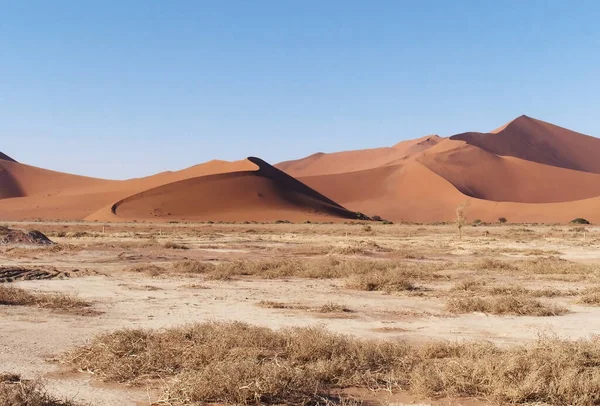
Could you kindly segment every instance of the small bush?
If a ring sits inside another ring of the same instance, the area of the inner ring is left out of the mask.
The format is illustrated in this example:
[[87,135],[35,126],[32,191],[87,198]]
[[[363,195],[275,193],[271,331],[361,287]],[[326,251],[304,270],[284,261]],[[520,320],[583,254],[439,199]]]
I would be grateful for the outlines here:
[[482,224],[482,220],[480,219],[475,219],[474,221],[473,219],[473,223],[472,221],[473,226],[477,226]]
[[498,315],[537,316],[557,316],[567,314],[568,310],[562,307],[544,304],[537,300],[524,297],[517,297],[509,295],[490,298],[476,297],[455,298],[449,301],[446,309],[452,313],[464,313],[479,312]]
[[168,249],[173,249],[186,250],[190,249],[187,245],[173,242],[171,241],[167,241],[163,246]]
[[346,387],[375,390],[401,388],[421,397],[480,397],[497,404],[600,405],[600,379],[597,362],[600,358],[600,340],[596,338],[581,340],[565,340],[544,336],[533,342],[510,347],[499,347],[487,342],[445,342],[413,343],[409,341],[370,341],[332,333],[318,327],[290,328],[277,331],[236,322],[232,323],[207,323],[157,330],[122,330],[103,334],[64,357],[74,368],[87,371],[106,381],[163,387],[164,404],[201,404],[205,403],[238,404],[321,404],[333,390]]
[[0,404],[6,406],[77,406],[73,402],[66,400],[60,400],[49,395],[44,388],[39,382],[24,380],[17,374],[0,373]]
[[72,296],[66,294],[50,293],[30,292],[24,289],[11,286],[0,285],[0,305],[17,306],[32,306],[69,312],[79,311],[84,308],[91,307],[90,303]]
[[499,223],[503,224],[507,222],[507,219],[504,217],[499,217],[498,219]]
[[569,223],[572,224],[580,224],[587,225],[592,224],[589,221],[583,218],[575,218]]
[[382,217],[377,215],[374,216],[373,215],[371,219],[374,221],[383,221]]

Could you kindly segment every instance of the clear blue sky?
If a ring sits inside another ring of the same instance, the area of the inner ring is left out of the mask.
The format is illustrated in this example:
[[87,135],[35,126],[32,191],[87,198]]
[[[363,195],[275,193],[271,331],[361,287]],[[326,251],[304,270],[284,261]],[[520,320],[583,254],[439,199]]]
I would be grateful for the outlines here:
[[489,131],[522,113],[600,137],[600,1],[592,0],[405,0],[189,0],[115,0],[93,1],[0,0],[0,150],[25,163],[62,171],[113,178],[141,176],[169,169],[179,169],[212,159],[237,160],[253,154],[273,163],[314,153],[382,146],[433,133],[448,136],[462,131]]

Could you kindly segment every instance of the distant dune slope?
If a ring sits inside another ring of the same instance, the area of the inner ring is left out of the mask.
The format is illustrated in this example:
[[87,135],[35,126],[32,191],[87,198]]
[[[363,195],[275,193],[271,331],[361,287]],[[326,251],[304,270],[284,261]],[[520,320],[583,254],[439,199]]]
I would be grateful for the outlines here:
[[292,176],[297,177],[342,173],[365,170],[396,163],[413,154],[421,152],[437,144],[442,139],[436,135],[431,135],[414,140],[403,141],[391,147],[378,148],[361,150],[347,151],[332,153],[318,153],[302,159],[282,162],[274,166],[282,170]]
[[121,219],[176,219],[240,221],[245,220],[304,220],[327,217],[355,218],[356,214],[351,212],[300,182],[257,158],[251,158],[247,160],[255,165],[255,169],[190,178],[157,187],[126,198],[118,202],[111,208],[114,215]]
[[106,207],[110,207],[114,202],[144,190],[191,177],[255,168],[253,164],[245,160],[236,162],[212,161],[179,171],[160,173],[152,176],[122,181],[116,181],[92,178],[52,171],[14,162],[0,160],[0,219],[10,220],[35,219],[81,220]]
[[499,156],[475,146],[451,139],[431,149],[428,154],[418,157],[417,160],[451,183],[460,191],[467,196],[499,202],[544,203],[566,202],[600,196],[600,175],[561,168],[524,160],[519,158]]
[[453,140],[461,140],[497,155],[515,157],[530,161],[563,168],[600,174],[600,139],[582,134],[548,123],[525,116],[521,116],[509,123],[503,128],[498,129],[496,133],[478,133],[472,132],[455,135],[449,138]]
[[[585,216],[600,221],[600,211],[593,208],[600,200],[600,140],[534,119],[522,116],[488,134],[478,133],[464,133],[445,139],[437,137],[424,148],[413,150],[396,160],[388,160],[392,148],[321,155],[318,160],[311,157],[278,165],[312,187],[347,207],[373,215],[379,215],[397,221],[448,221],[454,217],[456,206],[467,200],[471,202],[470,212],[485,220],[494,221],[500,215],[520,221],[564,221],[572,217]],[[333,170],[342,157],[344,173]],[[385,159],[372,160],[374,154]],[[417,143],[408,141],[408,145],[418,145],[422,138]]]
[[179,220],[270,221],[280,219],[294,221],[355,218],[357,212],[380,216],[395,221],[449,221],[453,219],[457,205],[469,200],[468,217],[494,222],[500,216],[519,222],[564,222],[576,217],[585,217],[594,222],[600,221],[600,140],[526,116],[522,116],[489,133],[463,133],[445,139],[434,135],[401,142],[391,147],[313,155],[299,160],[283,162],[273,167],[255,157],[235,162],[212,161],[178,171],[164,172],[148,177],[119,181],[92,178],[56,172],[18,163],[0,152],[0,220],[37,219],[123,221],[143,220],[156,221]]

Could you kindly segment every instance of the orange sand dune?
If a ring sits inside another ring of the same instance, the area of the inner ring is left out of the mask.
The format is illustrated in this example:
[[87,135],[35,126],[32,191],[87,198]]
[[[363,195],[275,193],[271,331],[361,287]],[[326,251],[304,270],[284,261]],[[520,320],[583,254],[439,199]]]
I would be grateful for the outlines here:
[[325,155],[321,160],[327,158],[333,167],[334,158],[347,157],[342,166],[347,172],[337,172],[310,158],[286,163],[279,166],[317,190],[349,208],[371,215],[378,215],[396,221],[449,221],[454,217],[456,206],[467,200],[471,201],[470,212],[483,220],[492,221],[501,216],[517,221],[562,222],[577,217],[585,217],[594,221],[600,221],[600,211],[593,207],[600,202],[600,140],[537,120],[522,116],[489,134],[467,133],[444,139],[438,138],[428,146],[394,161],[370,161],[372,150]]
[[276,167],[295,177],[331,174],[357,171],[374,168],[395,163],[411,155],[425,150],[438,143],[442,139],[436,135],[431,135],[417,139],[401,142],[391,147],[339,152],[330,154],[318,153],[302,159],[292,161],[288,161],[277,164]]
[[[315,218],[333,217],[339,218],[356,216],[338,205],[260,160],[246,160],[233,162],[212,161],[175,172],[164,172],[148,177],[119,181],[91,178],[51,171],[6,160],[0,160],[0,219],[13,220],[51,219],[56,220],[115,220],[160,219],[160,216],[148,216],[145,209],[137,215],[130,210],[131,202],[141,203],[139,197],[147,191],[168,190],[168,196],[164,196],[166,204],[176,205],[171,211],[186,218],[200,218],[204,210],[212,216],[211,220],[226,220],[231,217],[246,220],[262,219]],[[110,209],[117,201],[124,206],[117,217]],[[265,195],[270,197],[251,203],[253,196],[258,196],[259,190],[264,190]],[[214,198],[212,189],[231,198],[220,201]],[[235,202],[237,215],[229,214],[230,202]],[[157,213],[162,210],[160,205],[155,208]],[[188,202],[191,206],[184,207],[183,201]],[[257,190],[255,194],[250,193],[253,187]],[[242,191],[248,194],[236,197]],[[188,183],[178,183],[189,179]],[[225,181],[230,178],[238,181]]]
[[[281,219],[290,220],[312,220],[326,217],[356,218],[356,214],[351,212],[293,178],[257,158],[248,158],[247,162],[253,166],[253,170],[246,170],[191,178],[163,185],[126,198],[114,204],[111,209],[113,215],[120,219],[171,220],[177,219],[241,221],[245,220],[268,221]],[[99,213],[90,218],[106,218],[106,213]]]
[[521,116],[509,123],[503,128],[498,129],[498,133],[465,133],[452,136],[452,140],[461,140],[497,155],[517,157],[526,160],[559,167],[581,171],[596,173],[600,173],[600,139],[582,134],[551,124],[525,116]]
[[173,172],[165,172],[142,178],[118,181],[91,178],[55,172],[18,163],[0,152],[0,219],[125,220],[274,220],[278,219],[299,220],[353,218],[355,210],[395,221],[452,221],[457,206],[468,199],[471,203],[467,214],[489,222],[503,216],[511,221],[564,222],[576,217],[584,217],[600,223],[600,140],[522,115],[491,133],[465,133],[446,138],[431,136],[402,142],[391,147],[313,155],[303,159],[281,163],[276,166],[288,175],[256,158],[234,162],[214,161]]
[[499,202],[546,203],[580,200],[600,196],[600,175],[593,173],[583,172],[546,165],[517,158],[498,156],[472,145],[450,139],[431,149],[428,154],[418,157],[417,160],[451,183],[460,191],[467,196]]

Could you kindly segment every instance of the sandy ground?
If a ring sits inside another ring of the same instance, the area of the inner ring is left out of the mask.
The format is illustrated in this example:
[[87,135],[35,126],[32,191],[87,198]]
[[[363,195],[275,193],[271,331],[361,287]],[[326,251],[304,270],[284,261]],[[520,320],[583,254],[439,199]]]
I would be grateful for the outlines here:
[[[41,378],[51,392],[92,405],[142,405],[157,400],[157,392],[147,388],[130,388],[99,383],[90,373],[71,371],[57,361],[65,352],[103,332],[124,328],[160,328],[211,320],[240,320],[251,324],[272,327],[323,325],[332,331],[368,338],[392,340],[404,339],[419,342],[426,340],[489,340],[501,345],[513,345],[533,340],[541,333],[574,339],[600,334],[600,307],[581,306],[570,296],[542,300],[568,307],[571,313],[559,317],[499,316],[476,313],[453,315],[445,311],[445,294],[423,296],[404,293],[365,292],[348,289],[342,279],[304,279],[292,278],[263,280],[250,277],[241,277],[225,281],[204,280],[201,276],[174,275],[155,277],[124,271],[129,266],[139,264],[166,265],[184,258],[218,262],[240,259],[254,260],[268,258],[308,258],[319,252],[326,256],[331,248],[375,243],[383,252],[361,252],[347,256],[387,261],[401,257],[413,262],[453,261],[460,264],[483,257],[510,260],[531,257],[531,252],[548,253],[575,262],[600,264],[600,250],[595,236],[600,234],[598,229],[575,230],[569,227],[496,227],[467,229],[461,241],[452,226],[376,226],[369,230],[362,225],[216,225],[212,226],[174,225],[157,228],[146,225],[111,225],[108,230],[102,225],[47,223],[34,226],[50,234],[52,239],[69,248],[55,253],[45,248],[5,247],[0,251],[0,266],[51,266],[65,270],[78,268],[82,276],[59,279],[14,281],[13,285],[29,290],[73,294],[92,303],[97,315],[85,316],[21,306],[0,306],[0,372],[18,373],[28,378]],[[567,281],[523,276],[491,275],[489,279],[501,284],[514,284],[531,288],[582,289],[594,283],[586,280]],[[351,311],[341,313],[321,313],[314,310],[327,303],[338,303]],[[456,282],[452,280],[422,284],[436,291],[445,292]],[[190,250],[163,249],[162,242],[174,240],[186,244]],[[288,310],[261,307],[260,301],[275,301],[290,305]],[[457,278],[469,274],[457,264],[450,273]],[[470,401],[444,400],[448,404],[466,404]],[[76,237],[73,233],[86,229],[89,235]],[[149,235],[158,242],[146,245]],[[31,224],[20,224],[24,228],[33,228]],[[418,401],[405,396],[405,401]]]

